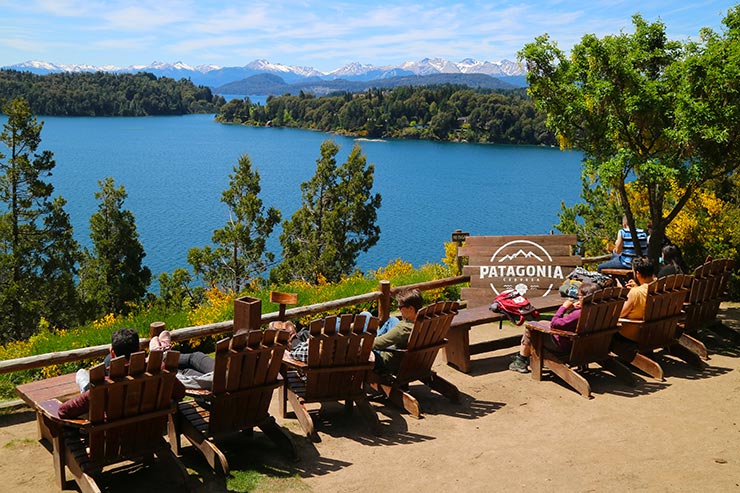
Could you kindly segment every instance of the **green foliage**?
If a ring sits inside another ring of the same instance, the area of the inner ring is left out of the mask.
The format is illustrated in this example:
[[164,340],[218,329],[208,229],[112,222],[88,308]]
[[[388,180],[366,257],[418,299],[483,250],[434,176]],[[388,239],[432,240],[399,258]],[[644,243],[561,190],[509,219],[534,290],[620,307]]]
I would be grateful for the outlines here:
[[[733,7],[723,21],[728,28],[723,36],[704,29],[699,43],[668,41],[662,22],[648,23],[638,15],[633,16],[635,31],[601,38],[586,34],[567,56],[545,35],[526,45],[519,55],[526,63],[531,93],[538,108],[547,113],[547,124],[557,135],[562,147],[575,147],[585,152],[584,178],[592,185],[612,192],[634,231],[636,200],[645,200],[649,219],[653,228],[650,255],[656,259],[666,229],[697,190],[709,180],[729,174],[740,165],[740,99],[737,95],[740,60],[739,26],[740,7]],[[596,215],[614,214],[614,208],[608,204],[606,210],[597,210]],[[608,218],[618,226],[621,213]],[[582,230],[585,239],[598,230]],[[630,183],[634,194],[631,198],[628,192]]]
[[122,185],[116,188],[113,178],[109,177],[99,182],[100,190],[94,195],[99,202],[97,212],[90,217],[90,237],[93,243],[93,252],[85,249],[80,269],[80,279],[78,290],[89,317],[99,317],[108,313],[127,313],[132,305],[143,299],[151,279],[151,272],[148,267],[141,265],[145,254],[143,247],[138,238],[134,216],[131,211],[123,209],[123,204],[127,196],[125,189]]
[[224,228],[215,230],[212,239],[217,247],[191,248],[188,254],[188,262],[193,266],[195,273],[203,278],[207,285],[220,287],[239,293],[248,286],[260,280],[260,276],[274,260],[274,254],[265,251],[265,242],[281,218],[280,210],[273,208],[265,209],[259,195],[261,190],[259,173],[252,169],[251,159],[246,154],[241,156],[230,178],[230,187],[223,192],[221,201],[227,205],[229,213],[229,221]]
[[205,300],[204,288],[200,287],[190,287],[193,279],[189,271],[183,268],[176,268],[171,275],[167,273],[161,273],[158,279],[160,294],[157,300],[165,309],[186,309],[197,306]]
[[151,73],[119,74],[104,72],[61,73],[41,75],[11,70],[0,70],[0,101],[23,97],[28,101],[34,114],[64,116],[123,116],[178,115],[194,113],[214,113],[226,102],[222,96],[214,95],[208,87],[195,85],[187,79],[176,80],[165,77],[158,78]]
[[406,86],[388,90],[374,89],[358,94],[343,93],[317,98],[304,95],[272,97],[268,99],[266,106],[252,104],[248,98],[231,100],[222,107],[216,120],[231,123],[245,123],[254,125],[289,126],[375,138],[383,137],[496,143],[553,145],[555,141],[544,125],[544,114],[538,113],[523,90],[497,91],[473,90],[466,86],[441,85],[416,87]]
[[321,156],[317,161],[316,174],[307,182],[302,183],[302,205],[288,221],[284,222],[280,240],[283,250],[283,259],[280,265],[271,271],[270,277],[273,281],[282,282],[299,279],[314,284],[324,281],[336,282],[354,270],[358,254],[367,250],[378,242],[380,231],[376,223],[377,211],[381,203],[380,195],[371,193],[374,176],[374,165],[368,165],[359,145],[355,145],[344,164],[338,167],[335,158],[340,146],[328,139],[321,144]]
[[0,134],[0,140],[7,148],[8,155],[0,151],[0,252],[0,341],[26,338],[33,334],[42,317],[54,326],[66,326],[77,321],[76,315],[77,303],[74,286],[74,276],[80,248],[74,239],[69,217],[64,210],[65,202],[61,197],[52,198],[53,186],[46,181],[55,166],[53,155],[50,151],[37,152],[41,141],[42,123],[38,123],[25,100],[20,97],[4,105],[1,110],[9,117]]

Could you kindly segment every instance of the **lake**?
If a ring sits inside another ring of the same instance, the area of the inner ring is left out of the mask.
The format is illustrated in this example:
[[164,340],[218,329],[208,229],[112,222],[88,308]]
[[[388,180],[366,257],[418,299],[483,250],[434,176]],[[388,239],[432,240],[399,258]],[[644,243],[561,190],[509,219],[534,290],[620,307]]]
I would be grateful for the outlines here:
[[[210,245],[212,231],[225,225],[229,215],[219,199],[241,154],[247,153],[261,176],[263,205],[278,207],[286,220],[301,204],[300,184],[313,176],[322,140],[332,137],[341,147],[337,163],[343,163],[355,142],[360,144],[369,162],[375,165],[375,190],[383,196],[378,215],[381,237],[377,245],[359,257],[358,267],[364,271],[376,269],[399,257],[416,265],[440,261],[453,231],[459,228],[474,235],[544,234],[553,230],[562,201],[569,205],[579,201],[581,154],[552,148],[411,141],[368,141],[297,129],[259,128],[215,123],[212,115],[192,115],[176,117],[109,118],[105,117],[38,117],[45,122],[40,149],[53,151],[57,164],[52,179],[56,193],[65,197],[78,242],[89,246],[89,218],[97,209],[98,180],[110,176],[129,193],[124,207],[134,212],[138,230],[147,255],[145,261],[155,275],[185,266],[189,247]],[[271,236],[267,247],[280,257],[279,230]]]

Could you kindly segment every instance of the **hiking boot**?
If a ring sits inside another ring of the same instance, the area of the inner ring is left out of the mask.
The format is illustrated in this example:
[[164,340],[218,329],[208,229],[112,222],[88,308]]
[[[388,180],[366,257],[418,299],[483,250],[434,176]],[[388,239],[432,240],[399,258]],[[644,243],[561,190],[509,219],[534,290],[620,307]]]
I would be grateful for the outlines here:
[[509,366],[510,371],[515,371],[521,373],[529,373],[528,362],[529,364],[528,358],[523,357],[519,354],[516,354],[513,359]]

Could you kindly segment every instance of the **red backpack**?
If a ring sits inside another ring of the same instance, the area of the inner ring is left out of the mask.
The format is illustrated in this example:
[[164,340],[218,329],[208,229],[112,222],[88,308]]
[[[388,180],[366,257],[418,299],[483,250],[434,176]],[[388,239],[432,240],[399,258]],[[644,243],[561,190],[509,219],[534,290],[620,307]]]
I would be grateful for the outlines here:
[[501,313],[507,316],[511,322],[517,325],[522,325],[526,319],[533,320],[531,319],[539,320],[539,312],[524,296],[514,289],[506,290],[497,295],[489,308],[492,312]]

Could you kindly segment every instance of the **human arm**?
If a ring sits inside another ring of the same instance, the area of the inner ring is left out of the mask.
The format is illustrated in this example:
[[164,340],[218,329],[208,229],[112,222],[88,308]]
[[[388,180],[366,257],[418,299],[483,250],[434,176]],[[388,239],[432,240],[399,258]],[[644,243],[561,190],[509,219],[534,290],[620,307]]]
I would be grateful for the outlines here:
[[580,308],[574,310],[570,310],[573,306],[573,301],[567,300],[556,312],[550,322],[550,327],[555,329],[573,331],[575,330],[581,312]]
[[616,254],[620,254],[622,252],[623,248],[623,243],[622,230],[620,229],[617,234],[617,237],[615,243],[614,251],[612,251]]
[[375,338],[373,345],[373,350],[382,350],[394,346],[398,348],[403,348],[407,345],[413,324],[405,320],[400,322],[384,334]]
[[76,418],[89,412],[89,391],[85,391],[74,398],[67,401],[60,405],[58,411],[58,417],[64,419]]

